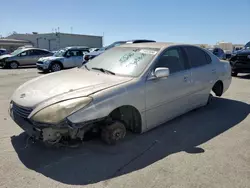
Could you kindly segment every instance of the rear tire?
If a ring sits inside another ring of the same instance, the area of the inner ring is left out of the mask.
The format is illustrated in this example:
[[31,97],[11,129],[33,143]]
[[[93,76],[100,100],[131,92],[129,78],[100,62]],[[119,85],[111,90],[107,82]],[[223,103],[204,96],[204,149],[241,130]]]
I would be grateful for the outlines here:
[[19,65],[18,64],[18,63],[14,61],[9,63],[9,67],[12,69],[17,69]]
[[125,126],[122,122],[116,121],[109,125],[108,125],[102,129],[101,136],[103,141],[109,145],[114,145],[124,138],[126,134],[126,130]]
[[62,70],[62,66],[58,63],[53,63],[50,68],[51,72],[55,72],[60,71]]

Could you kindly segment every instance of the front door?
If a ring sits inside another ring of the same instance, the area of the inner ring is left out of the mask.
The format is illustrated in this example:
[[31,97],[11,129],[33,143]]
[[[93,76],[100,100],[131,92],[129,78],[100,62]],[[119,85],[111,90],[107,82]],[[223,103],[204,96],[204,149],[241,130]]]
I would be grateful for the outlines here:
[[82,50],[78,50],[76,53],[75,63],[75,67],[79,67],[82,66],[83,62],[83,51]]
[[64,68],[70,68],[75,67],[77,56],[77,50],[68,50],[66,53],[65,58],[63,64]]
[[170,76],[163,78],[152,78],[152,76],[149,77],[146,82],[146,113],[147,129],[150,129],[175,117],[187,111],[189,106],[188,101],[189,97],[192,92],[192,88],[191,75],[188,67],[186,55],[183,50],[179,47],[172,47],[164,51],[161,56],[154,66],[152,74],[156,68],[161,67],[165,67],[169,68],[170,72]]

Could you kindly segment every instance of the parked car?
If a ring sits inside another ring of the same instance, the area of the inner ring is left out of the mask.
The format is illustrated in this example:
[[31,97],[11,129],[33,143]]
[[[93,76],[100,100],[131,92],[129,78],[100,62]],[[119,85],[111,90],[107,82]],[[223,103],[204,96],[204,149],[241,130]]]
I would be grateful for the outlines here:
[[1,48],[0,51],[0,56],[8,54],[8,51],[5,49]]
[[245,46],[246,51],[247,50],[250,50],[250,40]]
[[119,46],[126,43],[142,43],[155,42],[157,41],[151,40],[142,39],[138,39],[136,40],[122,41],[118,41],[113,43],[108,46],[101,48],[97,51],[95,51],[85,54],[84,59],[83,65],[84,64],[91,59],[92,59],[97,56],[101,54],[105,51],[114,47]]
[[211,92],[213,91],[216,96],[220,96],[228,89],[231,82],[231,68],[228,61],[219,60],[216,56],[204,49],[191,45],[187,45],[164,43],[145,43],[143,44],[126,44],[111,49],[90,61],[86,64],[79,68],[39,77],[27,82],[16,90],[11,98],[10,109],[10,114],[13,120],[29,135],[36,139],[40,139],[49,144],[55,144],[66,140],[83,139],[86,133],[93,131],[100,131],[102,139],[109,144],[114,144],[124,138],[127,130],[138,133],[142,133],[191,110],[209,104],[212,98]]
[[19,67],[19,66],[32,65],[36,65],[37,60],[42,57],[50,56],[52,53],[49,51],[44,49],[34,48],[21,48],[16,50],[10,54],[0,56],[0,66],[8,68],[15,69]]
[[226,59],[226,55],[222,49],[220,48],[209,48],[211,49],[207,49],[210,51],[220,59],[225,60]]
[[83,56],[84,54],[89,52],[89,48],[87,47],[67,47],[58,51],[52,56],[44,58],[40,58],[37,62],[37,69],[46,72],[50,71],[53,72],[59,71],[66,68],[70,68],[82,66],[83,58]]
[[240,73],[250,73],[250,49],[244,49],[246,50],[241,50],[232,55],[233,56],[229,59],[232,69],[232,76],[237,76],[239,72]]

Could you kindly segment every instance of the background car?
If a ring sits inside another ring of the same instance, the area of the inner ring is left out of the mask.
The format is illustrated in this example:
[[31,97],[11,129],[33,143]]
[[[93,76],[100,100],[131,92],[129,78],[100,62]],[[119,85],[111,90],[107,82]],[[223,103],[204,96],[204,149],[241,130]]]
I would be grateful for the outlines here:
[[250,49],[243,49],[245,50],[241,50],[232,55],[232,56],[229,61],[232,68],[232,76],[237,76],[239,72],[240,73],[250,73]]
[[211,91],[217,96],[221,96],[229,87],[231,82],[231,68],[228,61],[219,60],[216,56],[197,46],[165,43],[146,43],[144,44],[126,44],[111,49],[90,61],[79,69],[74,69],[47,76],[43,76],[30,81],[19,87],[14,93],[11,99],[10,108],[10,114],[14,121],[31,136],[36,139],[40,139],[47,143],[56,144],[62,141],[78,139],[82,140],[87,132],[96,131],[100,131],[102,139],[108,144],[114,144],[124,138],[127,130],[137,133],[142,133],[154,128],[169,120],[194,109],[209,104],[212,98]]
[[250,40],[247,44],[246,42],[245,49],[249,49],[250,51]]
[[90,52],[98,51],[100,48],[90,48],[89,51]]
[[224,51],[220,48],[209,48],[211,49],[207,49],[210,51],[220,59],[225,60],[226,59],[226,55]]
[[15,69],[19,67],[20,66],[25,66],[36,65],[37,60],[42,57],[51,56],[52,53],[49,51],[44,49],[34,48],[21,48],[16,50],[10,54],[0,56],[0,66],[7,68]]
[[84,54],[89,52],[89,48],[87,47],[68,47],[57,51],[53,56],[42,58],[39,59],[36,64],[37,65],[37,69],[46,72],[50,71],[53,72],[59,71],[66,68],[68,68],[78,67],[82,66],[83,58]]
[[3,55],[8,54],[8,51],[5,49],[1,48],[0,51],[0,56]]
[[119,46],[123,44],[128,43],[128,44],[131,43],[131,44],[134,43],[142,43],[153,42],[157,42],[153,40],[142,39],[138,39],[136,40],[122,41],[118,41],[113,43],[108,46],[101,48],[97,51],[95,51],[85,54],[84,59],[83,65],[84,64],[89,60],[92,59],[97,56],[101,54],[105,51],[114,47]]

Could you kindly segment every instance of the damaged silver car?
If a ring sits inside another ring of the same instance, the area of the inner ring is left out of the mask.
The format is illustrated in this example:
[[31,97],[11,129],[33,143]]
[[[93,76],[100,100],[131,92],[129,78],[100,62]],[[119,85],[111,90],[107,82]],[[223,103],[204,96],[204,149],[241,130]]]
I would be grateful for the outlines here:
[[87,132],[99,132],[103,140],[109,144],[114,144],[125,137],[127,131],[142,133],[191,110],[208,104],[212,98],[211,92],[217,96],[221,96],[228,88],[231,82],[231,69],[228,62],[220,60],[213,54],[201,48],[195,46],[165,43],[142,43],[140,44],[126,44],[109,50],[97,57],[91,60],[85,65],[80,68],[72,69],[38,77],[23,84],[15,91],[11,99],[10,106],[10,114],[14,121],[30,136],[50,144],[54,144],[69,140],[83,140]]

